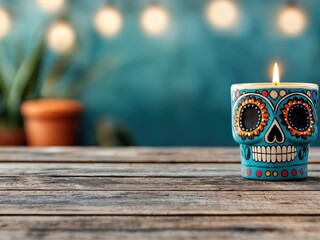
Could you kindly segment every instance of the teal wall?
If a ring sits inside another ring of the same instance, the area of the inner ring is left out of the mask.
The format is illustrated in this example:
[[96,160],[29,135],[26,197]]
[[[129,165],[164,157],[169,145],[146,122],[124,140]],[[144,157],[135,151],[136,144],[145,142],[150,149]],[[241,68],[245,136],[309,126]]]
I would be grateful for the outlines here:
[[[287,38],[278,31],[275,21],[278,11],[288,1],[280,0],[237,0],[241,13],[240,20],[236,29],[223,33],[212,28],[204,19],[203,11],[207,1],[201,0],[142,0],[134,1],[120,0],[112,2],[124,13],[124,25],[119,35],[111,39],[101,38],[92,27],[92,18],[96,10],[104,4],[104,0],[74,0],[70,9],[69,19],[74,25],[78,34],[80,48],[75,55],[75,66],[67,72],[61,80],[77,84],[77,80],[72,77],[92,67],[101,59],[105,59],[105,66],[114,60],[117,64],[92,82],[78,97],[86,106],[81,136],[82,143],[88,145],[95,144],[93,125],[97,120],[106,117],[119,121],[127,127],[138,145],[159,146],[190,146],[235,145],[232,139],[231,132],[229,89],[231,84],[243,82],[263,82],[270,81],[268,73],[270,64],[275,60],[279,61],[285,70],[281,81],[318,83],[320,76],[320,0],[296,1],[308,14],[309,24],[306,30],[301,36],[294,38]],[[32,0],[14,0],[10,1],[1,1],[15,13],[16,20],[9,39],[22,32],[27,36],[33,35],[31,30],[41,31],[47,19],[53,18],[38,9]],[[142,9],[152,3],[158,3],[167,8],[171,16],[171,21],[168,31],[162,36],[154,38],[147,36],[141,29],[139,23],[139,15]]]

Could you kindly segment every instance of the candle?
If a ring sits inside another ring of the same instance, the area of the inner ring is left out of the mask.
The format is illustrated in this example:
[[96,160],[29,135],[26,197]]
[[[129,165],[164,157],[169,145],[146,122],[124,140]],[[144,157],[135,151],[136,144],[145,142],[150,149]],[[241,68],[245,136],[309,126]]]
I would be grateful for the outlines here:
[[269,180],[280,180],[299,179],[307,177],[307,168],[309,148],[309,144],[316,139],[318,132],[318,128],[317,124],[318,118],[317,114],[318,104],[318,85],[307,83],[280,83],[278,66],[275,63],[272,83],[263,83],[235,84],[231,86],[232,106],[232,126],[233,138],[240,145],[241,169],[241,173],[243,177],[252,179]]

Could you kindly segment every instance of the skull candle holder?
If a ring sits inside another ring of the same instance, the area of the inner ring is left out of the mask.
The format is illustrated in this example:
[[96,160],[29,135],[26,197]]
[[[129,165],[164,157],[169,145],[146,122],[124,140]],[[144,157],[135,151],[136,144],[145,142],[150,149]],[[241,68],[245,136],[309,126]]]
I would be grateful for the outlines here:
[[317,127],[318,84],[289,83],[276,85],[271,84],[236,84],[231,86],[232,104],[232,123],[233,137],[236,142],[240,144],[240,151],[242,168],[241,171],[243,177],[251,179],[270,180],[280,180],[299,179],[307,177],[307,164],[308,160],[309,144],[316,139],[318,132],[318,125]]

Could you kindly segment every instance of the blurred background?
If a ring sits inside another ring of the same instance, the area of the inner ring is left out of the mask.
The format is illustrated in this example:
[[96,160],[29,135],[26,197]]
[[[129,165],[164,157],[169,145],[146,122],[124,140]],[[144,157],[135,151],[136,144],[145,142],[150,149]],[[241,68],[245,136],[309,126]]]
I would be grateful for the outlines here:
[[[3,91],[2,115],[6,117],[3,125],[10,125],[16,118],[4,114],[17,113],[18,105],[29,99],[48,98],[74,99],[83,104],[84,110],[81,118],[80,131],[76,144],[85,145],[193,146],[235,146],[231,133],[230,100],[230,86],[235,83],[271,82],[270,71],[273,61],[278,61],[282,72],[281,81],[318,83],[320,76],[320,1],[254,0],[140,0],[136,1],[118,0],[109,1],[97,0],[9,0],[0,2],[0,69],[4,84],[16,89]],[[12,80],[25,84],[11,84]],[[21,124],[21,118],[16,124]]]

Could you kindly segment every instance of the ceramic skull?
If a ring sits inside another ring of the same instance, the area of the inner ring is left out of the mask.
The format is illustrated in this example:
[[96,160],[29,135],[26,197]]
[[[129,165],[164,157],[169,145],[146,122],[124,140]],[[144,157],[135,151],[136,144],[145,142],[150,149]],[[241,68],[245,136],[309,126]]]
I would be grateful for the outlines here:
[[303,178],[307,176],[307,165],[309,144],[317,138],[318,131],[317,102],[318,89],[308,89],[290,88],[290,90],[278,88],[244,89],[238,89],[235,84],[232,88],[232,123],[233,137],[240,146],[242,165],[242,175],[248,178],[257,178],[271,180],[278,180],[292,178]]

